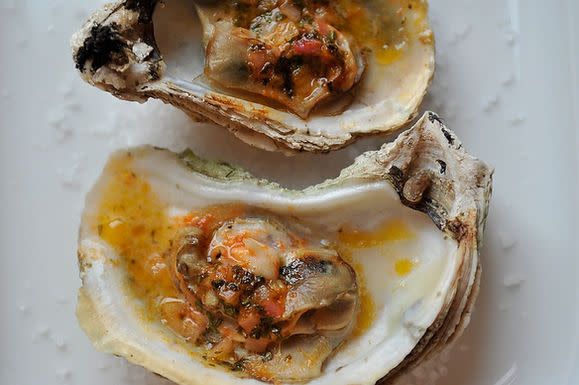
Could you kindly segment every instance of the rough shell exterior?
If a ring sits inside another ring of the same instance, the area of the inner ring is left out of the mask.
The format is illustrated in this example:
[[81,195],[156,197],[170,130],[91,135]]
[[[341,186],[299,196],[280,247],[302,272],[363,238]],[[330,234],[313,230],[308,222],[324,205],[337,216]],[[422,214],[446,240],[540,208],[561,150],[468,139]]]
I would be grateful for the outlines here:
[[[354,112],[353,117],[343,121],[329,124],[336,127],[331,133],[318,132],[321,127],[328,127],[327,120],[312,125],[313,118],[309,123],[290,114],[262,105],[208,90],[171,76],[156,43],[153,21],[153,13],[158,0],[117,0],[94,13],[82,28],[73,37],[71,43],[76,66],[85,81],[122,99],[141,102],[154,98],[176,106],[197,120],[208,120],[225,127],[246,143],[270,151],[279,151],[289,154],[302,151],[326,152],[343,147],[363,136],[391,133],[401,128],[416,117],[417,111],[434,73],[434,48],[431,29],[425,32],[428,42],[416,47],[401,69],[416,65],[408,79],[402,74],[393,75],[402,81],[404,101],[393,100],[365,109],[363,113]],[[384,87],[389,87],[388,81],[380,78],[378,83],[384,82]]]
[[[468,323],[473,305],[478,292],[481,268],[478,251],[481,245],[491,192],[492,168],[467,154],[453,132],[448,129],[435,113],[426,113],[413,128],[401,134],[395,142],[385,145],[379,150],[363,154],[337,178],[292,194],[304,194],[337,185],[386,180],[394,187],[404,205],[428,214],[439,230],[458,242],[458,262],[451,289],[445,294],[444,305],[435,320],[423,333],[418,343],[396,368],[384,374],[379,384],[389,384],[398,376],[439,351],[459,336]],[[104,250],[91,242],[83,242],[83,235],[87,231],[84,218],[80,233],[79,261],[83,286],[80,290],[77,314],[82,327],[99,350],[123,356],[132,362],[143,366],[180,384],[221,383],[214,378],[190,378],[186,370],[164,355],[167,348],[143,348],[143,339],[118,327],[119,321],[131,325],[134,321],[126,319],[127,315],[112,311],[107,292],[116,285],[103,272]],[[189,153],[185,153],[180,157],[191,171],[222,181],[241,182],[256,185],[266,189],[280,189],[276,184],[257,179],[237,167],[202,160]]]

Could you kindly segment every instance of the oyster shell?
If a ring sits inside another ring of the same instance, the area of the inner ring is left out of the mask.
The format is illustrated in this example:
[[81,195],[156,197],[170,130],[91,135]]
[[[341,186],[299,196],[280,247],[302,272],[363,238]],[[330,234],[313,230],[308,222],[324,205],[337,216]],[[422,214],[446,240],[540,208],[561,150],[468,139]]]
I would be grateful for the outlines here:
[[[197,6],[204,28],[202,32],[192,2],[183,0],[149,1],[118,0],[98,10],[72,38],[73,57],[84,80],[122,99],[142,102],[154,97],[179,108],[196,118],[207,119],[226,127],[243,141],[266,150],[278,150],[288,153],[302,151],[325,152],[342,147],[362,136],[389,133],[403,126],[413,118],[431,80],[434,70],[434,42],[427,15],[427,5],[425,0],[373,0],[369,2],[339,1],[330,6],[368,8],[373,16],[368,20],[347,19],[348,25],[329,34],[341,61],[332,67],[340,70],[319,76],[320,87],[300,86],[299,91],[306,94],[299,102],[275,90],[277,96],[265,100],[262,96],[273,92],[270,84],[284,83],[291,71],[282,68],[262,85],[227,75],[229,67],[252,66],[244,63],[247,41],[255,35],[247,29],[233,46],[229,32],[234,25],[212,16],[215,2],[199,2],[213,4]],[[212,54],[214,46],[225,47],[238,62],[233,62],[224,55]],[[289,11],[277,12],[284,3],[270,11],[288,18]],[[345,28],[357,39],[342,37],[341,31]],[[203,46],[207,47],[208,56],[207,67],[201,59],[204,55]],[[305,51],[309,46],[304,43],[299,48]],[[279,33],[270,31],[270,36],[278,37]],[[322,106],[328,98],[337,99]],[[342,93],[332,96],[337,88]]]
[[[383,384],[436,353],[459,336],[467,324],[478,291],[480,275],[479,254],[491,191],[492,168],[467,154],[456,136],[432,113],[426,113],[415,126],[378,150],[363,154],[336,178],[301,191],[286,190],[276,184],[259,179],[232,165],[201,160],[188,151],[178,155],[162,149],[143,147],[115,152],[87,199],[80,229],[79,258],[82,282],[77,311],[79,322],[98,350],[122,356],[180,384],[257,384],[263,381],[321,384]],[[239,328],[236,337],[241,341],[234,350],[223,345],[225,328],[233,322],[243,326],[248,321],[227,307],[230,278],[212,282],[204,291],[199,291],[213,268],[218,270],[233,258],[245,284],[259,288],[248,290],[248,310],[266,281],[272,291],[277,276],[298,292],[311,293],[282,311],[261,302],[260,312],[270,314],[270,326],[300,313],[288,330],[300,324],[304,333],[293,337],[269,327],[272,336],[266,348],[241,346],[250,340]],[[241,233],[255,234],[230,244]],[[357,272],[355,279],[342,258]],[[302,266],[311,255],[310,267]],[[211,265],[221,257],[223,265]],[[207,274],[199,279],[199,268]],[[199,341],[199,324],[204,337]],[[246,259],[250,248],[254,256]],[[334,313],[334,304],[342,309]],[[214,322],[217,314],[223,322]],[[230,358],[220,356],[226,350]]]

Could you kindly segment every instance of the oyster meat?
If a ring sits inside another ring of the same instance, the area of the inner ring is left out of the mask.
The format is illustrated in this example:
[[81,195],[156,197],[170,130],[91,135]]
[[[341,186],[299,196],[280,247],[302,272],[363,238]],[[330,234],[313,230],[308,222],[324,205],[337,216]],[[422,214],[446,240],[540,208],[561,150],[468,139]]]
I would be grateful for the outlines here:
[[[236,89],[263,96],[284,106],[304,119],[316,105],[332,96],[336,98],[349,91],[360,79],[365,67],[362,51],[355,38],[346,30],[348,21],[355,17],[370,20],[369,10],[358,4],[342,7],[332,4],[285,1],[271,2],[261,1],[257,5],[249,2],[222,2],[211,5],[197,7],[203,25],[205,50],[207,57],[205,72],[209,78],[225,88]],[[334,26],[341,26],[341,31]]]
[[360,136],[389,133],[401,127],[414,118],[434,71],[434,42],[427,15],[426,0],[342,0],[331,2],[285,0],[233,1],[220,2],[183,0],[147,1],[118,0],[98,10],[72,38],[73,55],[77,68],[84,80],[122,99],[141,101],[157,98],[174,105],[194,117],[207,119],[226,127],[245,142],[267,150],[324,152],[343,147]]
[[202,160],[188,151],[178,154],[148,146],[119,151],[112,155],[101,177],[88,195],[80,229],[79,258],[82,282],[77,312],[80,325],[99,350],[124,357],[179,384],[256,384],[261,383],[362,384],[387,383],[453,341],[467,325],[478,289],[480,273],[479,253],[491,190],[492,168],[467,154],[456,136],[432,113],[427,113],[415,126],[378,150],[363,154],[338,177],[300,191],[287,190],[227,164]]

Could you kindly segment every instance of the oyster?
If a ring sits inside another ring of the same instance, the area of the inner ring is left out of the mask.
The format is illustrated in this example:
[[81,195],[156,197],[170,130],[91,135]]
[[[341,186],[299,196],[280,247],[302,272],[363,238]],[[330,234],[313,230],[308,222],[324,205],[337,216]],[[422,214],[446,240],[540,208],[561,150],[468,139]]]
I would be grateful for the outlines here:
[[342,147],[361,136],[389,133],[401,127],[414,118],[434,72],[434,42],[427,15],[426,0],[365,1],[347,0],[328,2],[281,0],[219,2],[178,0],[148,1],[119,0],[98,10],[72,38],[73,56],[83,80],[123,99],[143,102],[152,97],[174,105],[194,117],[210,120],[225,127],[247,143],[268,150],[325,152]]
[[82,282],[77,313],[79,323],[99,350],[122,356],[180,384],[233,384],[260,383],[363,384],[386,383],[452,342],[467,325],[479,285],[480,269],[478,250],[481,244],[491,190],[492,168],[467,154],[456,137],[433,112],[425,114],[415,126],[379,150],[363,154],[337,178],[300,191],[287,190],[274,183],[257,179],[235,166],[202,160],[188,151],[178,154],[149,146],[115,152],[100,178],[88,196],[80,230],[79,257]]

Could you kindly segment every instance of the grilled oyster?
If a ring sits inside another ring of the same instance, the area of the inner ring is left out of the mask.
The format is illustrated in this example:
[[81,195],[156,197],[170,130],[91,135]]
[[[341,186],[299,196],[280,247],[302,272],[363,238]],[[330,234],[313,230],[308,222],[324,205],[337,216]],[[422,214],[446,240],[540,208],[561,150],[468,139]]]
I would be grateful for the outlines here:
[[361,136],[391,132],[401,127],[414,117],[434,71],[434,43],[427,16],[427,5],[425,0],[366,1],[344,0],[333,2],[282,0],[198,2],[195,12],[193,2],[184,0],[146,1],[119,0],[97,11],[72,39],[73,57],[84,80],[122,99],[144,101],[152,97],[174,105],[193,116],[211,120],[227,128],[245,142],[267,150],[324,152],[342,147]]
[[80,324],[99,350],[122,356],[180,384],[244,384],[257,382],[331,384],[363,384],[386,383],[456,339],[466,325],[478,290],[480,272],[479,253],[491,190],[492,169],[467,154],[454,134],[443,125],[435,114],[428,113],[412,128],[378,151],[364,153],[337,178],[301,191],[292,191],[256,178],[234,166],[201,160],[188,151],[178,154],[148,146],[116,152],[88,196],[80,230],[79,255],[82,282],[77,313]]

